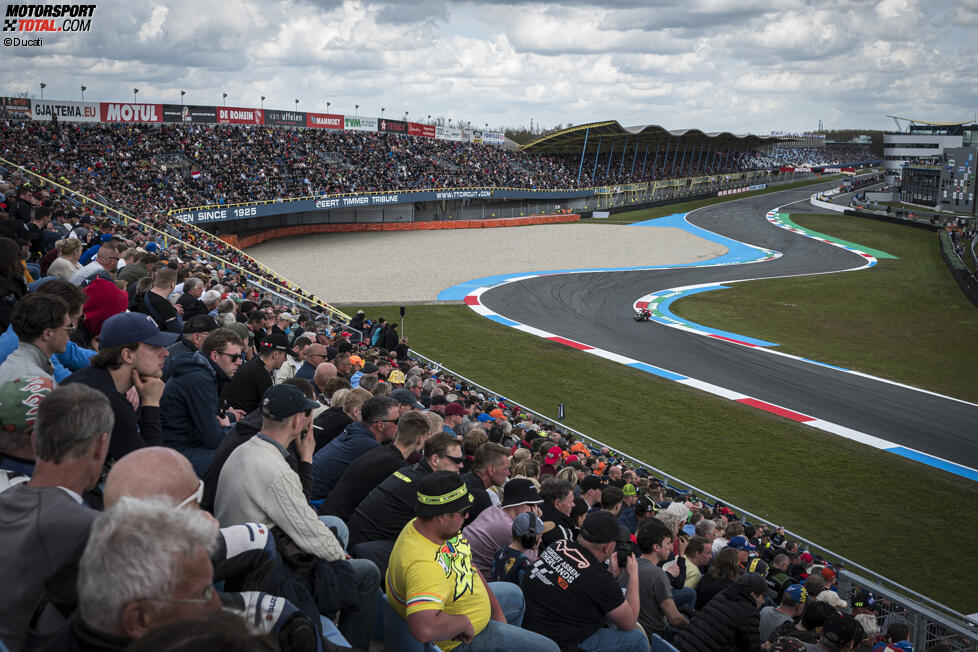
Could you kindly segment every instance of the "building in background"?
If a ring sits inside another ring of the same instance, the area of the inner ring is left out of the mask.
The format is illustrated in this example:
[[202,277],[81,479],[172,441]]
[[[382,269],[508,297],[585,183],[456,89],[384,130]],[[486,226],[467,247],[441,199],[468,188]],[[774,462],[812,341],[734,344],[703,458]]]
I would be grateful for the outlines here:
[[911,163],[922,165],[939,165],[946,149],[978,146],[978,124],[971,122],[949,123],[940,123],[887,116],[893,118],[898,128],[897,132],[885,134],[883,138],[884,170],[887,182],[895,185],[901,182],[901,171],[904,165]]

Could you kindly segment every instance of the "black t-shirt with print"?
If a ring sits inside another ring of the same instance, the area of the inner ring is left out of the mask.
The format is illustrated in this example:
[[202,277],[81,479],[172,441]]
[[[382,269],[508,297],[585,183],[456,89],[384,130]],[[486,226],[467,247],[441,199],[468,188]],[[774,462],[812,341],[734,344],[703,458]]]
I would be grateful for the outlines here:
[[587,550],[572,540],[559,540],[541,552],[532,569],[524,575],[522,586],[526,607],[523,627],[552,639],[562,648],[578,645],[596,632],[606,622],[606,615],[625,601],[617,579]]

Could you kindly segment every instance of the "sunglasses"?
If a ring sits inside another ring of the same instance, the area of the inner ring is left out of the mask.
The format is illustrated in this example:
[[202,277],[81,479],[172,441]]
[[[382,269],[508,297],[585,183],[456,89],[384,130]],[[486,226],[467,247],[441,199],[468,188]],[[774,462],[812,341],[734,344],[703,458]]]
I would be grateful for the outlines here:
[[[204,481],[198,478],[198,486],[195,492],[179,503],[176,507],[178,509],[193,503],[199,505],[202,499],[204,491]],[[207,602],[209,602],[208,598]]]

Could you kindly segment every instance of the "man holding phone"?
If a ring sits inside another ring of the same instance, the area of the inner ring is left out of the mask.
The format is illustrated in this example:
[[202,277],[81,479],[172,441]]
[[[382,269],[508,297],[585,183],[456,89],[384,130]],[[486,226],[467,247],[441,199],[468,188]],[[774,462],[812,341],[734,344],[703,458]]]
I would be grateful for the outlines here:
[[[634,555],[627,554],[625,569],[620,569],[615,552],[621,529],[613,513],[597,509],[586,516],[577,541],[560,539],[543,551],[531,571],[524,576],[522,585],[526,606],[523,627],[553,639],[562,649],[577,647],[588,651],[648,652],[650,643],[640,628],[636,628],[640,606],[637,562]],[[623,571],[627,571],[627,587],[624,596],[617,578]],[[605,620],[610,620],[617,628],[604,628]]]

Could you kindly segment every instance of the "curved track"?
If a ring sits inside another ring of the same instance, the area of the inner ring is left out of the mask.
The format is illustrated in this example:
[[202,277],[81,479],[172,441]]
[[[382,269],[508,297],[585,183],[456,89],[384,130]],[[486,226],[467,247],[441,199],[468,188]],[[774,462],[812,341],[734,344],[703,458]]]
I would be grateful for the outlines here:
[[[764,216],[773,207],[805,200],[815,189],[808,187],[723,203],[689,213],[688,222],[734,240],[782,252],[782,257],[762,263],[736,267],[711,267],[546,275],[503,284],[481,293],[480,300],[483,306],[507,318],[559,336],[641,361],[806,415],[855,432],[854,440],[867,435],[948,461],[978,470],[978,405],[857,374],[706,337],[655,323],[632,320],[634,300],[651,292],[704,283],[837,272],[860,267],[867,262],[856,254],[774,226]],[[913,459],[915,454],[893,450]]]

